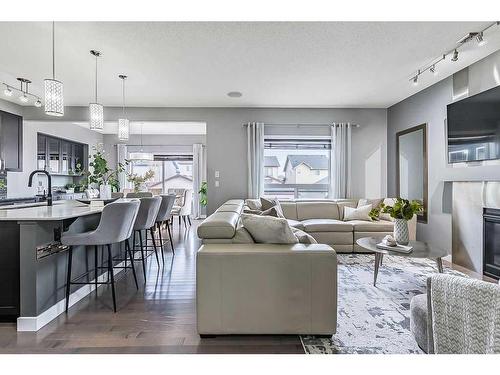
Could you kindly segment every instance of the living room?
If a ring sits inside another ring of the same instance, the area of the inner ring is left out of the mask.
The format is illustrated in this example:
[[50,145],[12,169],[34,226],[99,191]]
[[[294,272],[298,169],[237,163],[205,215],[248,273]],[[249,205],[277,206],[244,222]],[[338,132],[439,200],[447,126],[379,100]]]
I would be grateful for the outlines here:
[[[398,6],[389,18],[380,15],[388,5],[363,4],[365,15],[358,14],[351,3],[336,9],[290,4],[291,15],[275,4],[245,4],[246,16],[218,5],[197,4],[190,15],[183,4],[168,10],[177,16],[162,18],[166,5],[140,6],[125,0],[122,16],[110,5],[102,3],[102,18],[83,11],[80,19],[66,4],[53,15],[34,3],[30,13],[19,19],[15,3],[0,20],[0,212],[0,354],[108,354],[125,354],[119,370],[130,371],[138,362],[132,354],[237,354],[218,368],[225,373],[239,366],[254,372],[261,365],[280,372],[288,365],[291,371],[324,370],[333,364],[311,356],[261,356],[265,354],[324,354],[370,370],[380,358],[388,358],[384,371],[396,371],[409,357],[419,365],[409,372],[433,367],[428,358],[438,358],[439,366],[468,372],[497,365],[500,343],[500,29],[496,3],[487,11],[449,11],[424,0],[425,5],[438,7],[433,20],[418,10],[410,20]],[[191,365],[199,371],[218,357],[186,355],[177,365]],[[151,356],[151,370],[172,357]],[[67,357],[72,368],[85,363],[85,356]],[[456,360],[430,354],[462,354]],[[464,354],[484,354],[478,361]],[[325,16],[339,10],[338,20]],[[12,356],[13,369],[22,357]],[[299,357],[296,367],[286,360]]]

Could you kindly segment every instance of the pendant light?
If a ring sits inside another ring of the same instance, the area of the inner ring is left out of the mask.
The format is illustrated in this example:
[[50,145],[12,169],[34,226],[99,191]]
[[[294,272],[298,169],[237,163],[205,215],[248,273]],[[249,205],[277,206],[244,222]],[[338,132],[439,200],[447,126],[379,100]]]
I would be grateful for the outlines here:
[[141,134],[140,132],[141,138],[141,143],[140,152],[133,152],[129,153],[129,160],[144,161],[154,161],[154,154],[150,153],[147,153],[143,151],[143,123],[141,123]]
[[127,141],[129,140],[130,128],[129,120],[126,118],[125,113],[125,81],[128,77],[125,75],[120,75],[118,76],[122,81],[122,118],[118,119],[118,139],[121,141]]
[[44,79],[45,103],[45,114],[52,116],[57,116],[59,117],[64,115],[63,83],[55,79],[55,22],[52,22],[52,79]]
[[103,130],[104,126],[104,117],[103,108],[102,104],[98,104],[98,76],[97,63],[98,59],[101,55],[100,51],[92,50],[90,52],[95,58],[95,102],[89,104],[90,124],[90,129],[95,130]]

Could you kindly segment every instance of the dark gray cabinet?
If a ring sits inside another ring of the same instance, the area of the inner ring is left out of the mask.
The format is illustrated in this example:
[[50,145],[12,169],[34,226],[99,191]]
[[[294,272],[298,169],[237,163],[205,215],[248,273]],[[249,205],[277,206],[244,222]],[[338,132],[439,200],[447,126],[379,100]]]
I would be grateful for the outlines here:
[[0,157],[5,164],[5,169],[8,171],[22,171],[22,148],[23,120],[21,116],[16,115],[6,112],[0,111]]
[[37,148],[37,163],[38,169],[46,169],[51,175],[66,175],[71,176],[80,174],[80,172],[87,169],[88,161],[88,145],[60,138],[55,137],[40,133],[38,133]]

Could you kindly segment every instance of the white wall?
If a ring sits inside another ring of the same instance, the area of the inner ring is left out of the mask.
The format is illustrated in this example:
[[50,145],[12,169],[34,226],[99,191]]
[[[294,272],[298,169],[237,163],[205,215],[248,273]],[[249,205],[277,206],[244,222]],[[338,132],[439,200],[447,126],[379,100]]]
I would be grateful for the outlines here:
[[[37,168],[37,134],[38,132],[82,143],[88,144],[90,152],[92,146],[103,142],[102,134],[84,128],[76,125],[71,125],[56,122],[50,123],[24,120],[23,125],[23,172],[8,172],[7,177],[7,198],[18,198],[33,197],[35,194],[35,187],[30,188],[27,186],[29,174]],[[62,186],[68,182],[68,177],[53,176],[52,186]],[[44,178],[44,186],[47,186],[45,180]]]
[[[499,165],[483,165],[479,163],[466,166],[453,166],[447,164],[446,149],[446,106],[453,101],[453,77],[448,77],[428,88],[396,104],[388,109],[387,149],[388,153],[388,195],[396,195],[396,132],[427,122],[428,156],[428,224],[419,223],[417,229],[417,237],[421,239],[451,251],[452,243],[451,208],[451,190],[449,181],[463,181],[500,180]],[[469,96],[500,85],[500,50],[470,66],[468,70],[469,80]],[[476,235],[482,236],[481,232]]]

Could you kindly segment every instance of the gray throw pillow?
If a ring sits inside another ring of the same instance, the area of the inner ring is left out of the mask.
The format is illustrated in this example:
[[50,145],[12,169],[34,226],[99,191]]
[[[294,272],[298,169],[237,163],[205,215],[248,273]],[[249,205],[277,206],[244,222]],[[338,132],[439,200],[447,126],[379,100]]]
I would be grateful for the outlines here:
[[279,212],[278,206],[274,206],[262,212],[261,211],[259,215],[264,216],[283,217],[282,213]]
[[261,196],[260,200],[261,200],[262,211],[265,211],[275,206],[277,210],[279,214],[278,218],[279,217],[285,217],[280,203],[278,199],[268,198],[262,198]]
[[262,207],[261,203],[259,199],[247,199],[246,198],[245,203],[251,211],[252,210],[256,210],[261,211],[263,210]]
[[291,244],[298,243],[297,237],[295,236],[286,219],[269,216],[259,216],[244,213],[241,216],[242,223],[253,238],[256,243],[283,244]]
[[291,227],[294,234],[297,238],[298,242],[302,244],[317,244],[317,241],[309,234],[299,229]]

